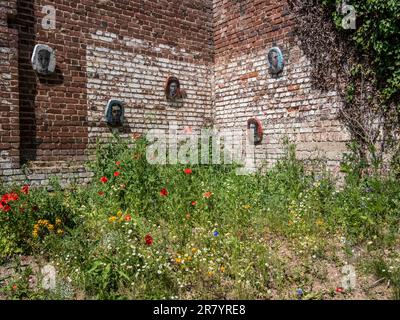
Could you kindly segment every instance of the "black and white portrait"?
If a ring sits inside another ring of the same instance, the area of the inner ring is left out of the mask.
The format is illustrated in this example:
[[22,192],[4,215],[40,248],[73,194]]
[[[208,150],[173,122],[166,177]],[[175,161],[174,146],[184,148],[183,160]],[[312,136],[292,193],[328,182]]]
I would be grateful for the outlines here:
[[37,44],[34,49],[31,60],[33,69],[38,73],[42,75],[47,75],[51,74],[55,72],[56,62],[55,54],[54,50],[50,47],[42,44]]
[[115,127],[122,126],[124,121],[124,111],[123,102],[116,100],[111,99],[108,103],[107,106],[105,115],[105,119],[108,125]]

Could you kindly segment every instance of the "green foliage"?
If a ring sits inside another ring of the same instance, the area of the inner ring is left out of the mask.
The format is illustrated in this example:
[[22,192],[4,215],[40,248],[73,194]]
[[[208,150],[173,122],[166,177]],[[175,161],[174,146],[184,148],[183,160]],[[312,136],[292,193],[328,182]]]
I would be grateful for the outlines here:
[[346,3],[355,7],[357,20],[357,30],[342,30],[342,23],[343,16],[337,12],[337,5],[342,3],[342,0],[325,0],[321,3],[331,8],[337,27],[345,33],[350,33],[353,40],[360,51],[360,55],[367,55],[372,57],[373,64],[372,69],[376,73],[378,82],[377,86],[383,94],[386,101],[396,101],[398,99],[400,90],[400,2],[396,0],[354,0],[346,1]]
[[394,294],[393,295],[393,299],[400,300],[400,269],[398,264],[394,265],[390,265],[384,258],[380,257],[375,259],[371,262],[370,262],[368,266],[377,277],[379,279],[384,280],[384,284],[388,283],[392,285]]
[[[53,179],[51,186],[52,192],[44,188],[31,188],[26,192],[20,187],[11,187],[6,194],[1,195],[4,200],[7,196],[12,195],[13,199],[7,202],[8,209],[2,208],[0,216],[0,260],[4,260],[14,254],[23,253],[28,254],[32,253],[37,245],[46,236],[50,234],[57,234],[62,237],[68,229],[74,227],[76,222],[73,211],[67,205],[65,201],[71,194],[63,190],[57,181]],[[39,221],[43,221],[42,225],[38,225]],[[38,231],[35,236],[35,229]]]
[[[190,166],[191,172],[185,171],[189,167],[181,165],[155,166],[146,161],[146,142],[143,138],[130,145],[116,137],[109,145],[98,146],[97,158],[91,166],[95,176],[91,184],[63,190],[55,181],[50,193],[44,188],[31,189],[27,195],[19,190],[21,186],[8,189],[18,193],[18,200],[10,202],[11,210],[0,215],[0,244],[4,258],[17,254],[36,254],[56,264],[62,279],[68,278],[73,288],[88,298],[105,299],[159,299],[175,297],[181,298],[224,299],[231,297],[242,299],[271,298],[272,292],[278,292],[282,298],[289,287],[302,287],[307,294],[303,298],[321,298],[325,294],[312,291],[314,277],[322,277],[309,259],[325,259],[336,250],[331,248],[345,238],[347,243],[359,245],[367,241],[383,242],[388,246],[397,239],[399,221],[400,189],[395,179],[366,175],[357,153],[349,153],[343,164],[347,182],[338,190],[328,172],[310,172],[296,157],[295,146],[286,142],[286,155],[264,175],[238,176],[234,166]],[[284,242],[291,244],[291,250],[303,258],[302,263],[295,266],[287,264],[282,246]],[[71,297],[70,291],[58,288],[57,292],[43,293],[45,297],[56,298]],[[26,291],[20,282],[20,292],[8,291],[11,298],[26,297]],[[33,232],[40,221],[46,230],[35,237]],[[54,230],[48,230],[48,224],[54,225]],[[62,227],[62,235],[55,231]]]

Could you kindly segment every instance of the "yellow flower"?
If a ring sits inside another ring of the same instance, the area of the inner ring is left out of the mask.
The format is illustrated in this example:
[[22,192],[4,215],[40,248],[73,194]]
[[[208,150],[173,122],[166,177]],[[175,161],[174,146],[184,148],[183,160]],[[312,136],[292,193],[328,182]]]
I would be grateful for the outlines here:
[[209,271],[208,274],[209,277],[211,277],[215,274],[214,273],[213,271]]
[[117,216],[118,217],[122,217],[123,215],[122,211],[118,211]]
[[251,207],[251,205],[247,204],[248,205],[244,205],[243,208],[247,210],[249,210]]
[[324,224],[324,220],[322,219],[317,219],[316,221],[316,225],[319,226],[323,226]]
[[33,231],[32,235],[33,235],[34,238],[37,238],[38,236],[38,232],[37,231]]
[[182,263],[182,259],[178,258],[176,258],[175,261],[176,263],[181,264]]
[[62,229],[58,229],[57,232],[58,235],[63,235],[64,233],[64,231]]
[[222,267],[221,265],[220,270],[223,274],[225,271],[225,267],[223,266]]
[[191,250],[194,255],[198,250],[197,248],[196,248],[192,248],[192,250]]
[[39,225],[42,226],[46,227],[49,223],[49,221],[48,220],[44,220],[40,219],[38,222]]
[[55,230],[54,229],[54,225],[50,224],[48,224],[47,227],[49,231]]
[[109,222],[112,223],[114,223],[117,219],[117,217],[113,216],[109,218]]
[[57,218],[55,222],[56,225],[60,225],[62,223],[61,219]]

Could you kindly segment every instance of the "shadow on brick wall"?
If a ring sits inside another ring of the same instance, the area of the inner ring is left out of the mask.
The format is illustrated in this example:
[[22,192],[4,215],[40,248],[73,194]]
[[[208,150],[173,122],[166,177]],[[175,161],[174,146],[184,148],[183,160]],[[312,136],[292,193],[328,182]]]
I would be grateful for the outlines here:
[[18,30],[18,61],[19,113],[20,135],[20,158],[21,164],[36,159],[36,148],[37,146],[36,135],[35,98],[37,93],[36,76],[31,64],[31,57],[35,44],[36,39],[35,32],[35,27],[36,19],[34,13],[34,1],[28,0],[17,0],[17,15],[13,19],[9,21],[9,26]]

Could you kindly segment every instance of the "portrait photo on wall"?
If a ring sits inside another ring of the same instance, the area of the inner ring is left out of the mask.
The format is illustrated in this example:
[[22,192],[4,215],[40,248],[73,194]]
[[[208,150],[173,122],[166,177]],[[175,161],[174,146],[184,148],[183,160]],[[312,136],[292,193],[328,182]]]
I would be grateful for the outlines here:
[[168,101],[174,101],[182,99],[186,96],[184,91],[181,87],[181,86],[180,82],[178,78],[173,76],[169,76],[171,77],[168,77],[165,85],[165,95]]
[[108,125],[114,127],[118,127],[123,125],[124,121],[124,109],[123,102],[118,100],[112,99],[108,102],[106,109],[105,116],[105,120]]
[[271,74],[276,75],[282,73],[285,66],[285,63],[282,51],[278,47],[274,47],[269,50],[268,55],[268,60],[269,70]]
[[40,75],[49,75],[54,73],[56,68],[56,61],[55,52],[52,48],[47,45],[41,44],[37,44],[34,49],[31,60],[32,64],[32,68]]
[[263,129],[261,121],[255,118],[250,118],[247,123],[247,127],[249,134],[249,139],[254,145],[258,145],[262,143],[263,139]]

